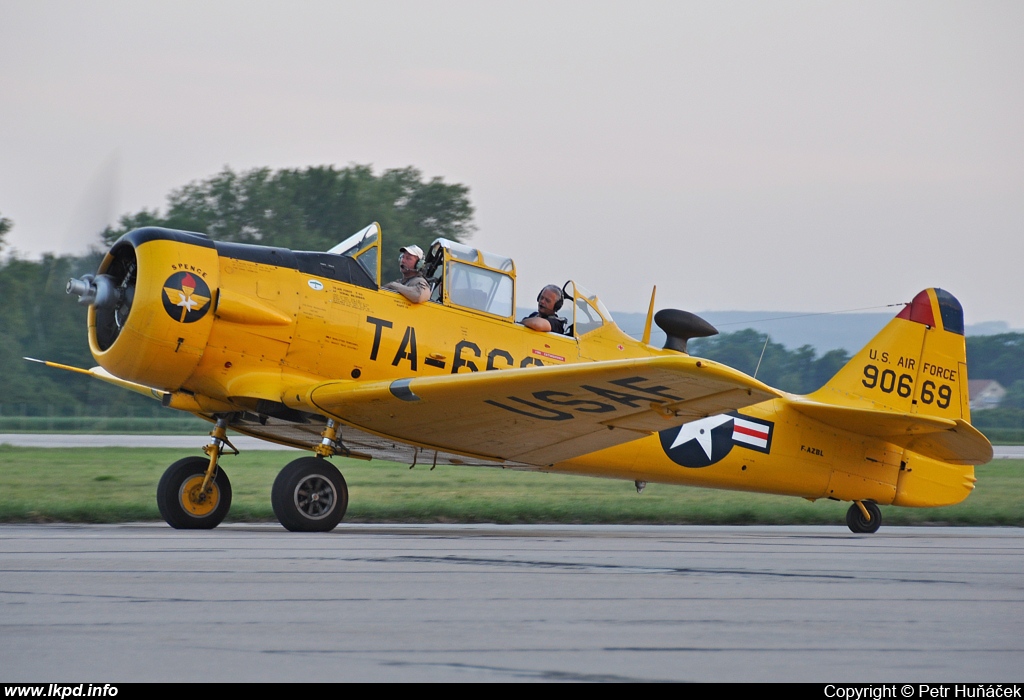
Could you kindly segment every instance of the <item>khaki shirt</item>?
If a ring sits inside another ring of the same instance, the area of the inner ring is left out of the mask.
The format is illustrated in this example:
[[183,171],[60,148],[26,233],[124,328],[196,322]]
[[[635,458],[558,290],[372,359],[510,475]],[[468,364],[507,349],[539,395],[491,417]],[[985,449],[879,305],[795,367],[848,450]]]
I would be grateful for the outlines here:
[[395,287],[403,287],[410,291],[411,297],[416,297],[421,296],[425,290],[429,299],[430,287],[429,283],[422,274],[418,274],[408,279],[398,279],[384,286],[386,288],[398,291]]

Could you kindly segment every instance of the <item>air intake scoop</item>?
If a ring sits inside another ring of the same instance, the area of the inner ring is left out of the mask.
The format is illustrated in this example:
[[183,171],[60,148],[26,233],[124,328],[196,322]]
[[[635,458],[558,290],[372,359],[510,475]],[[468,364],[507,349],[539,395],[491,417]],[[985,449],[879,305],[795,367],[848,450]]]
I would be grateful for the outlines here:
[[654,321],[666,334],[665,349],[687,353],[687,341],[692,338],[717,335],[718,331],[709,323],[695,314],[677,309],[663,309],[655,314]]

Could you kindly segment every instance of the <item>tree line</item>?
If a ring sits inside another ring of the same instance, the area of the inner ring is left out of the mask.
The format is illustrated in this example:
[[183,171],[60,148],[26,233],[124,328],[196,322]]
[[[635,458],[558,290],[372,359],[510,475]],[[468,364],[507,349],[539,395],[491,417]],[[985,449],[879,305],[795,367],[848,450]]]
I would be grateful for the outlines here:
[[851,358],[847,351],[840,349],[832,350],[819,357],[812,346],[806,345],[791,351],[778,343],[770,342],[768,337],[752,328],[715,336],[690,340],[687,347],[690,354],[720,362],[757,378],[769,385],[792,393],[803,394],[811,393],[826,383]]
[[399,277],[397,259],[401,245],[417,244],[425,251],[438,236],[462,242],[474,233],[473,213],[467,185],[445,183],[441,177],[424,180],[421,171],[411,167],[387,170],[376,176],[369,165],[353,165],[340,169],[330,166],[275,170],[261,168],[239,173],[228,168],[206,180],[196,181],[172,192],[168,197],[166,214],[146,209],[121,217],[118,227],[107,228],[102,237],[108,246],[124,233],[146,225],[206,233],[215,240],[289,248],[293,250],[324,251],[376,220],[383,229],[382,269],[385,276]]

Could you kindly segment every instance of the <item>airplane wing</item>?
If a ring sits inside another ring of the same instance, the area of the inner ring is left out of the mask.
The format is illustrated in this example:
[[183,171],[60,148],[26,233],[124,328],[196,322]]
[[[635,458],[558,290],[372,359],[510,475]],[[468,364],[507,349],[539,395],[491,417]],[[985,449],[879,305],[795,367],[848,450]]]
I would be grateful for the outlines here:
[[992,446],[983,434],[966,421],[869,408],[837,406],[793,397],[790,405],[800,413],[830,426],[884,440],[914,451],[925,456],[956,464],[975,465],[987,463],[993,456]]
[[740,372],[711,361],[679,355],[403,379],[361,382],[347,380],[329,381],[288,392],[283,401],[291,407],[326,414],[359,429],[426,447],[492,460],[503,460],[535,465],[548,465],[629,441],[700,418],[737,409],[781,396],[780,392]]

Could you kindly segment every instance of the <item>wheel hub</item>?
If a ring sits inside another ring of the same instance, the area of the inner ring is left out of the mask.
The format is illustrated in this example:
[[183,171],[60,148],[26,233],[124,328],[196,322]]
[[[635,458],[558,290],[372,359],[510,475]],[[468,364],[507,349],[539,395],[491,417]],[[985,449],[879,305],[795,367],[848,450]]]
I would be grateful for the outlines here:
[[202,487],[204,476],[200,474],[187,479],[182,485],[179,495],[180,502],[184,510],[195,517],[205,517],[211,514],[216,508],[219,501],[219,490],[215,482],[211,482],[204,491]]
[[314,520],[319,520],[328,517],[335,508],[337,496],[330,481],[320,476],[310,475],[299,482],[294,491],[295,507],[307,517]]

